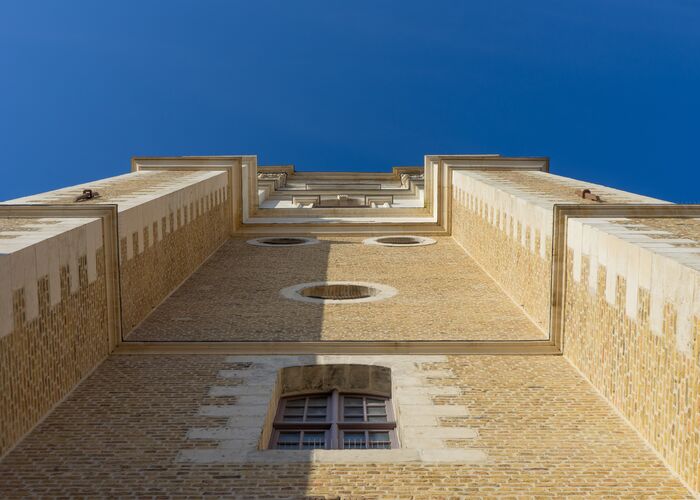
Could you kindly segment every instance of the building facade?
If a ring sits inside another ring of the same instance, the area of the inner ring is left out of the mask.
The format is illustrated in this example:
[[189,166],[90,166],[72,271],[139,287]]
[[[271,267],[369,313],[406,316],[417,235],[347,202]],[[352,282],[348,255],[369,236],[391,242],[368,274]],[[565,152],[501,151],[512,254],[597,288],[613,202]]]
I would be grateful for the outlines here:
[[692,498],[700,488],[700,206],[675,204],[551,174],[547,158],[508,158],[495,155],[425,156],[423,166],[394,167],[391,173],[297,172],[292,165],[259,167],[255,156],[134,158],[130,173],[0,204],[0,496],[221,496],[273,498],[370,498],[576,496]]

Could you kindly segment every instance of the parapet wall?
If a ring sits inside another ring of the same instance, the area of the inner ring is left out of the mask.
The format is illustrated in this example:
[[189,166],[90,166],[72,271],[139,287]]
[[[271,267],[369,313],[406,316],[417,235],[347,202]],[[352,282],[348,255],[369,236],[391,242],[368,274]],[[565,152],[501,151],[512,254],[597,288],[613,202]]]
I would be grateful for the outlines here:
[[[566,283],[564,293],[563,354],[632,424],[695,491],[700,490],[700,328],[700,220],[683,218],[583,219],[569,219],[567,229]],[[604,210],[606,203],[623,204],[664,203],[657,200],[541,172],[521,171],[454,171],[452,189],[452,235],[541,327],[548,328],[552,243],[552,213],[555,204],[594,205]],[[602,204],[582,199],[575,190],[589,188],[603,199]]]
[[700,221],[685,219],[569,219],[567,234],[567,285],[565,295],[564,354],[632,424],[695,491],[700,490],[700,309]]
[[[231,230],[228,173],[220,171],[170,171],[137,172],[7,202],[16,206],[47,204],[54,208],[33,207],[32,217],[17,217],[8,210],[0,211],[0,422],[0,455],[4,454],[83,378],[109,354],[119,340],[107,323],[120,321],[121,330],[125,335],[227,239]],[[107,238],[104,220],[98,217],[44,217],[41,210],[74,212],[76,208],[89,208],[105,205],[116,205],[118,223],[108,229],[117,233],[112,239]],[[99,198],[77,203],[74,198],[87,188],[100,192]],[[114,293],[108,293],[109,269],[113,270]],[[117,261],[119,265],[120,298],[116,292]],[[121,304],[121,318],[110,318],[110,311],[118,311]],[[115,248],[105,245],[111,240]]]
[[549,312],[552,246],[552,214],[554,203],[580,204],[593,203],[582,199],[575,191],[589,187],[607,203],[652,203],[658,200],[578,180],[562,177],[539,171],[517,170],[454,170],[452,176],[452,235],[473,258],[496,280],[510,297],[525,310],[537,325],[545,331],[549,330]]
[[[230,230],[230,213],[228,205],[227,173],[214,171],[191,173],[166,191],[123,210],[119,215],[119,249],[123,328],[125,335],[141,321],[212,253],[228,238]],[[157,171],[148,171],[130,175],[164,174]]]
[[0,397],[0,455],[4,453],[59,401],[110,352],[105,267],[105,252],[101,219],[86,218],[20,219],[0,219]]
[[549,288],[551,264],[552,226],[552,214],[551,207],[528,198],[526,194],[503,185],[497,185],[490,181],[485,172],[468,171],[457,171],[453,174],[452,207],[452,236],[501,286],[508,295],[527,312],[539,327],[546,331],[549,323]]

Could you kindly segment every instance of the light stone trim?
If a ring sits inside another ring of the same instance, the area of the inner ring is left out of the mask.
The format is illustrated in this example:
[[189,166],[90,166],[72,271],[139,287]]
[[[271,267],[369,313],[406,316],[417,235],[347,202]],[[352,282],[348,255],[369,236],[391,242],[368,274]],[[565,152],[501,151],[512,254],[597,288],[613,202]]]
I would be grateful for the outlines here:
[[97,278],[96,264],[96,252],[104,248],[104,255],[109,343],[111,349],[117,346],[122,338],[121,305],[119,297],[119,264],[117,218],[117,204],[88,205],[33,204],[19,205],[6,203],[0,205],[0,217],[35,218],[39,221],[45,219],[67,219],[71,220],[39,234],[34,242],[23,241],[20,252],[2,256],[10,259],[9,267],[0,259],[0,318],[0,337],[11,333],[13,322],[11,299],[11,291],[25,287],[28,314],[25,320],[30,321],[38,316],[37,279],[48,274],[50,305],[55,306],[60,300],[60,266],[69,266],[71,286],[71,293],[76,292],[79,284],[78,261],[82,255],[86,255],[88,284]]
[[[284,288],[280,292],[281,296],[288,299],[307,303],[318,304],[353,304],[382,301],[390,298],[398,294],[398,290],[390,286],[381,284],[367,282],[345,281],[319,281],[299,284]],[[304,289],[319,286],[324,286],[327,285],[356,285],[375,289],[380,292],[370,297],[337,300],[333,299],[325,299],[302,296],[299,292]]]
[[[464,427],[444,427],[440,425],[440,417],[456,417],[468,415],[468,409],[461,405],[436,405],[433,400],[434,396],[458,395],[462,392],[456,387],[431,385],[430,381],[440,377],[455,378],[451,370],[422,370],[422,365],[429,363],[444,363],[447,357],[439,355],[350,356],[330,355],[308,356],[228,356],[225,363],[246,365],[242,368],[220,370],[219,377],[223,380],[240,379],[240,386],[210,386],[209,395],[213,397],[237,396],[236,404],[204,405],[199,408],[198,414],[205,417],[228,417],[228,423],[220,427],[196,427],[188,430],[187,439],[194,441],[204,440],[217,442],[217,448],[180,450],[176,461],[199,464],[222,463],[288,463],[303,462],[326,463],[482,463],[488,458],[483,450],[465,448],[449,448],[447,442],[451,440],[472,440],[478,436],[475,429]],[[281,368],[314,365],[339,364],[381,366],[390,368],[393,387],[392,401],[395,409],[400,448],[387,450],[265,450],[270,434],[263,431],[275,411],[279,392],[279,372]]]
[[[668,299],[679,307],[680,334],[676,339],[678,350],[688,356],[693,356],[690,347],[691,331],[690,316],[696,314],[700,301],[693,301],[694,280],[681,281],[680,276],[684,268],[686,274],[696,270],[684,265],[678,265],[662,255],[656,255],[632,242],[624,242],[625,228],[616,224],[617,235],[588,231],[587,250],[601,265],[614,270],[606,272],[605,296],[608,303],[614,303],[616,272],[635,270],[637,280],[632,276],[630,289],[647,288],[653,274],[657,275],[656,282],[662,285],[651,289],[650,321],[652,332],[661,332],[663,319],[663,305]],[[553,235],[552,280],[550,304],[550,337],[559,350],[563,350],[564,334],[567,253],[571,245],[574,252],[574,276],[580,276],[576,256],[583,251],[583,225],[569,220],[582,218],[588,224],[595,219],[604,219],[597,224],[603,227],[612,219],[657,218],[700,218],[700,205],[663,204],[605,204],[587,205],[555,204],[553,214]],[[635,304],[635,300],[627,295],[624,299],[626,311]],[[592,269],[590,274],[597,276],[597,272]],[[603,240],[601,245],[597,244],[599,239]],[[589,282],[589,288],[593,288],[593,283]]]
[[[412,247],[432,245],[437,243],[437,241],[431,238],[413,235],[404,235],[385,235],[377,237],[368,238],[363,241],[363,244],[390,247]],[[387,243],[379,241],[384,238],[412,238],[416,240],[414,243],[406,244],[401,244]]]

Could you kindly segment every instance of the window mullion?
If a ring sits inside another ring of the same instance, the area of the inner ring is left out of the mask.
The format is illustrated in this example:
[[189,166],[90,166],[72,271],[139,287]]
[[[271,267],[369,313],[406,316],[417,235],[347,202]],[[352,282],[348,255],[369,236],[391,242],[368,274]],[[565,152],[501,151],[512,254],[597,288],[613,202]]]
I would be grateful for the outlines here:
[[329,413],[331,421],[330,438],[330,449],[339,449],[339,439],[338,422],[340,419],[340,400],[338,391],[334,390],[331,395],[330,402],[330,411]]

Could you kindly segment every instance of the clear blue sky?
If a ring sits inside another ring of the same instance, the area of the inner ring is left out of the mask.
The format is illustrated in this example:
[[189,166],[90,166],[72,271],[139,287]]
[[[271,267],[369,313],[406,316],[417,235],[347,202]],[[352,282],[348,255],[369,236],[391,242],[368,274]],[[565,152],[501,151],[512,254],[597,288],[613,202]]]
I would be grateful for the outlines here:
[[678,202],[700,202],[698,146],[700,142],[700,4],[697,0],[415,1],[174,1],[1,1],[0,6],[0,200],[127,172],[132,155],[257,154],[262,164],[294,163],[299,169],[385,170],[393,165],[420,165],[424,154],[485,153],[551,157],[552,171]]

